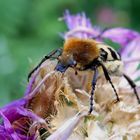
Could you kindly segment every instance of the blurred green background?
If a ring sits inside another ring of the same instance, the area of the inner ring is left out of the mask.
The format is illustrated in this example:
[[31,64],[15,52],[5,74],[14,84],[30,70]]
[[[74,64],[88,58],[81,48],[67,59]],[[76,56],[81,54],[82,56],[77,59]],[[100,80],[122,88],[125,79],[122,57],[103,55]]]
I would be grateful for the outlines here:
[[68,30],[63,22],[58,21],[58,18],[63,16],[65,9],[69,9],[73,14],[85,11],[87,16],[91,18],[94,25],[100,25],[106,27],[121,26],[131,28],[139,31],[140,29],[139,22],[140,16],[139,12],[140,8],[140,0],[76,0],[16,0],[0,0],[0,106],[2,106],[13,100],[20,98],[24,93],[27,83],[27,76],[30,71],[40,60],[43,56],[55,48],[61,47],[63,42],[62,38],[57,33],[62,32]]

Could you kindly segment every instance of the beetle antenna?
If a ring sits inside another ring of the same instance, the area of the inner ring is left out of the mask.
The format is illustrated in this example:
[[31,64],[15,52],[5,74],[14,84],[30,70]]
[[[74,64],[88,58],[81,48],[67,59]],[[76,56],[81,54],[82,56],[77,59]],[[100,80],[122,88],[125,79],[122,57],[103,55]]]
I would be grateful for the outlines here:
[[111,28],[106,28],[108,27],[105,28],[96,36],[91,39],[97,39],[102,37],[103,33],[107,31],[107,30]]
[[[58,59],[58,58],[61,54],[62,53],[62,49],[60,48],[58,49],[56,49],[51,52],[43,58],[39,64],[28,74],[28,82],[29,80],[29,79],[34,72],[41,66],[43,62],[47,61],[46,60],[51,58]],[[55,56],[58,52],[59,54],[56,56]]]

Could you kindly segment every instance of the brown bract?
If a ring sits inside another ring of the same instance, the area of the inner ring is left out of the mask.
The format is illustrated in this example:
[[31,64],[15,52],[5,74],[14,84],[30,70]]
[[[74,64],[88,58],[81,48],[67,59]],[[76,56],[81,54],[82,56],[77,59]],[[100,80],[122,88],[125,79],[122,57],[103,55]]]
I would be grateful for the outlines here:
[[[114,102],[116,98],[114,93],[109,83],[105,80],[104,76],[100,76],[98,79],[94,96],[94,110],[92,114],[81,118],[81,119],[74,129],[72,129],[72,134],[66,139],[71,140],[121,140],[125,139],[138,140],[140,139],[140,105],[138,105],[134,95],[131,89],[127,89],[124,87],[120,88],[119,84],[122,77],[111,77],[120,97],[121,101],[117,103]],[[46,120],[50,129],[51,129],[50,135],[61,127],[62,127],[68,131],[63,125],[79,112],[84,109],[88,112],[89,106],[89,100],[90,96],[91,84],[93,73],[92,71],[88,71],[78,72],[78,75],[75,75],[74,69],[69,68],[64,75],[59,72],[55,72],[55,74],[47,78],[33,98],[29,101],[28,107],[35,113]],[[40,73],[39,74],[34,85],[35,88],[38,83],[42,80],[45,75],[53,70],[56,65],[56,61],[47,60],[47,61],[43,63],[40,69]],[[59,140],[59,133],[57,139]]]

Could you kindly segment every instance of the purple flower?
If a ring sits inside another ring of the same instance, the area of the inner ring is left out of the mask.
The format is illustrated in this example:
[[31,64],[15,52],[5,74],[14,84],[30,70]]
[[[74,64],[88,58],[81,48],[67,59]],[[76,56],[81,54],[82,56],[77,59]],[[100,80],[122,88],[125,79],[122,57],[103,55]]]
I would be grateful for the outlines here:
[[2,120],[2,122],[0,126],[0,139],[5,140],[9,139],[14,140],[33,140],[37,138],[35,137],[38,137],[39,132],[38,132],[40,128],[43,128],[48,129],[48,127],[45,119],[42,118],[35,114],[32,110],[28,109],[28,105],[30,101],[34,98],[35,98],[36,94],[40,87],[48,76],[50,76],[50,74],[45,76],[43,82],[41,81],[36,88],[33,89],[33,85],[35,81],[35,77],[36,78],[39,71],[38,69],[33,75],[30,80],[26,90],[25,95],[24,97],[9,104],[0,109],[0,117]]
[[69,30],[68,32],[67,32],[63,35],[65,39],[71,37],[87,38],[90,38],[98,36],[100,33],[100,28],[96,27],[93,27],[91,23],[89,18],[86,17],[85,13],[75,15],[71,15],[68,10],[65,13],[63,19],[64,17],[64,20],[66,23]]
[[138,32],[128,29],[119,27],[115,28],[111,28],[109,29],[103,30],[99,27],[95,26],[93,26],[89,18],[86,17],[85,13],[74,15],[72,15],[68,12],[70,11],[66,11],[64,15],[64,20],[68,28],[68,30],[64,35],[64,37],[65,39],[71,37],[88,38],[93,38],[97,37],[98,40],[98,36],[99,37],[103,39],[106,38],[110,39],[115,42],[119,43],[121,46],[125,46],[134,39],[140,35]]
[[12,107],[8,107],[6,111],[6,109],[2,110],[1,108],[0,113],[0,114],[3,121],[3,126],[0,127],[1,136],[3,131],[4,131],[5,135],[6,136],[13,139],[14,140],[26,139],[30,140],[34,139],[37,130],[36,129],[36,128],[38,125],[39,124],[43,126],[47,126],[45,120],[44,120],[35,114],[31,111],[25,108],[16,106],[15,107],[11,106]]

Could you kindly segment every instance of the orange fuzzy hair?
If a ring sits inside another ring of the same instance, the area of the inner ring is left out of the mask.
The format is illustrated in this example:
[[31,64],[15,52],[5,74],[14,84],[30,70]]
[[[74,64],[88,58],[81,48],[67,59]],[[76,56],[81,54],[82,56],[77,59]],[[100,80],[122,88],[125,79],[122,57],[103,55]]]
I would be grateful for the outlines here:
[[66,57],[64,56],[69,55],[73,55],[74,59],[78,62],[84,65],[84,64],[88,64],[89,63],[99,56],[99,48],[97,46],[97,42],[92,39],[87,39],[73,38],[69,38],[69,40],[68,38],[64,44],[64,47],[62,56]]

